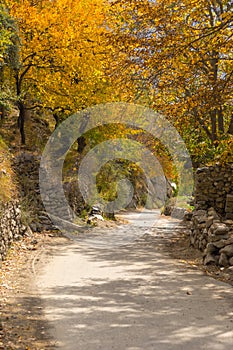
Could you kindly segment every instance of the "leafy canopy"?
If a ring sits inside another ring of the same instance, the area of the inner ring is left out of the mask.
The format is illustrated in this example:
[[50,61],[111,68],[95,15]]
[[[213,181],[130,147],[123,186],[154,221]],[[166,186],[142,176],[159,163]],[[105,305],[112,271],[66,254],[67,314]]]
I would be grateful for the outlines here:
[[130,1],[124,0],[114,2],[112,6],[112,12],[116,14],[113,29],[113,35],[109,39],[115,47],[113,54],[115,58],[115,76],[122,85],[125,80],[134,91],[136,85],[138,93],[132,95],[133,99],[151,106],[168,117],[178,129],[189,146],[190,150],[200,158],[214,155],[216,147],[225,140],[231,140],[233,132],[233,108],[232,104],[233,72],[233,58],[232,53],[233,39],[232,35],[233,21],[233,1],[221,0],[186,0],[180,1],[164,0],[150,1],[144,0]]

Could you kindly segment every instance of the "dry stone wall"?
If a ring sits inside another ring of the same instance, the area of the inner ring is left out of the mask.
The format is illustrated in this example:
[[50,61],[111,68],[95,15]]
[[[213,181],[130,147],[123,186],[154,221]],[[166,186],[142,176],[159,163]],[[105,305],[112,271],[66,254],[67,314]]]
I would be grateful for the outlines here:
[[29,233],[28,229],[22,222],[22,215],[20,206],[18,202],[10,202],[1,206],[0,215],[0,263],[5,258],[10,247],[12,242],[17,240],[27,233]]
[[190,221],[190,244],[204,252],[203,253],[204,263],[209,264],[213,263],[224,267],[233,266],[233,164],[229,164],[224,166],[218,165],[198,169],[196,173],[195,186],[195,209],[192,215],[187,216],[186,219]]
[[[40,157],[28,152],[22,152],[15,157],[14,166],[15,171],[18,176],[20,185],[20,195],[23,202],[27,204],[25,210],[29,210],[30,218],[30,228],[34,231],[52,230],[56,228],[50,219],[42,201],[40,193],[39,180]],[[85,203],[79,190],[77,182],[73,181],[64,184],[64,193],[71,208],[77,216],[85,209]],[[48,194],[48,198],[47,203],[53,211],[57,213],[58,217],[62,217],[64,220],[65,214],[65,203],[59,201],[57,197],[57,190],[56,186]],[[71,213],[67,213],[67,220],[69,221],[71,217]]]
[[30,216],[30,220],[29,224],[32,231],[37,231],[48,230],[52,229],[52,225],[43,205],[40,194],[39,181],[39,172],[40,158],[33,154],[28,152],[22,152],[17,155],[14,160],[14,170],[18,177],[19,181],[19,187],[20,195],[21,199],[24,204],[24,210],[28,212],[28,216]]
[[233,219],[233,164],[229,164],[224,166],[218,165],[208,167],[204,167],[197,170],[196,174],[195,189],[195,205],[196,209],[200,209],[205,210],[211,207],[215,209],[217,213],[227,219]]

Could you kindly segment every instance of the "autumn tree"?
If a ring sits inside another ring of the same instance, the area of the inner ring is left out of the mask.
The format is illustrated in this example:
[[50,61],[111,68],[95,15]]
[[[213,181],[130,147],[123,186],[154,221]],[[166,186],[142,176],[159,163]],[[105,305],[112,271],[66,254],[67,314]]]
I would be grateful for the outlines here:
[[115,75],[121,85],[126,81],[130,85],[138,87],[138,100],[151,106],[168,117],[178,129],[186,141],[192,154],[197,154],[199,158],[207,156],[208,150],[213,153],[221,142],[229,142],[233,133],[233,108],[232,104],[233,66],[232,46],[233,42],[232,30],[233,24],[232,1],[222,0],[189,0],[179,1],[167,0],[149,1],[145,0],[133,1],[115,1],[112,5],[112,11],[116,19],[109,40],[114,45],[115,67]]
[[15,88],[19,113],[18,121],[21,134],[22,143],[25,143],[25,137],[24,126],[26,109],[46,108],[51,110],[57,122],[61,114],[70,113],[96,103],[104,97],[103,92],[106,87],[106,83],[103,77],[101,54],[103,50],[100,39],[105,29],[103,25],[105,16],[106,4],[101,0],[89,0],[85,1],[65,0],[48,1],[8,0],[7,2],[10,13],[15,19],[18,26],[20,39],[19,64],[9,74],[11,81]]
[[0,6],[0,59],[1,65],[2,67],[3,63],[5,60],[9,45],[11,45],[12,29],[12,23],[6,9],[2,3]]
[[5,5],[1,3],[0,8],[0,82],[1,86],[0,95],[0,117],[3,118],[5,109],[8,107],[8,103],[12,96],[10,86],[9,86],[4,74],[7,66],[14,67],[17,61],[17,55],[18,45],[17,47],[18,40],[17,29],[15,23],[13,19],[9,14]]

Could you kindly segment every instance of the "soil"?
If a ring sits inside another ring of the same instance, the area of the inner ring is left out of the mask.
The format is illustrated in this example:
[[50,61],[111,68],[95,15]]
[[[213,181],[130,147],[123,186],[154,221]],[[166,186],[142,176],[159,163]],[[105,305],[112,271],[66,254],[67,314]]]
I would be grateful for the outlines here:
[[[42,302],[38,296],[33,294],[32,287],[34,282],[33,265],[40,253],[44,249],[49,250],[54,246],[67,243],[67,238],[63,237],[57,232],[42,232],[29,237],[25,237],[20,241],[16,242],[10,250],[7,260],[3,262],[0,272],[1,287],[0,288],[1,298],[0,341],[0,349],[9,350],[43,350],[55,349],[55,343],[48,337],[48,326],[44,318]],[[233,285],[233,268],[220,268],[214,265],[202,266],[202,253],[189,246],[187,232],[182,231],[178,231],[174,237],[164,245],[164,251],[168,252],[171,257],[177,259],[183,263],[203,271],[214,278]],[[107,223],[111,226],[113,224]]]
[[186,232],[182,231],[178,231],[174,237],[167,243],[166,243],[164,248],[169,254],[172,258],[177,259],[181,262],[192,266],[202,271],[213,278],[222,281],[231,285],[233,285],[233,267],[224,268],[214,265],[216,264],[203,265],[203,253],[190,245],[188,235],[188,229]]
[[[14,243],[9,252],[6,260],[1,263],[0,271],[0,349],[9,350],[47,350],[55,348],[55,343],[49,339],[48,330],[48,326],[44,318],[43,311],[43,306],[40,299],[37,295],[33,295],[34,274],[33,267],[42,250],[51,250],[53,246],[63,245],[69,241],[69,240],[57,231],[50,232],[45,232],[39,233],[33,233],[33,235],[28,237],[24,237],[19,241]],[[119,222],[112,221],[99,221],[97,226],[105,228],[111,228],[116,226]],[[119,223],[125,223],[121,219]]]
[[52,245],[61,243],[68,240],[56,232],[44,232],[42,233],[34,233],[33,236],[25,237],[14,244],[9,252],[7,259],[3,262],[0,272],[0,277],[1,285],[0,289],[1,299],[0,305],[1,309],[0,328],[0,349],[9,350],[23,350],[54,349],[54,345],[49,338],[47,333],[48,327],[43,315],[43,306],[39,297],[32,292],[34,280],[33,268],[33,264],[42,249],[49,249]]

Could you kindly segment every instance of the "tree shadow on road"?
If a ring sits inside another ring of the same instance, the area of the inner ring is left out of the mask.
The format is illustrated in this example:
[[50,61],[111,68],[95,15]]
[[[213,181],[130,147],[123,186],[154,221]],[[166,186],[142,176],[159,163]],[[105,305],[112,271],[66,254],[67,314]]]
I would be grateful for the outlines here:
[[[140,240],[129,245],[107,249],[98,248],[85,245],[79,246],[75,243],[54,253],[54,260],[59,259],[65,262],[60,269],[60,282],[52,281],[45,289],[41,289],[44,304],[46,308],[47,316],[54,328],[54,334],[60,341],[61,349],[74,349],[103,350],[116,349],[121,350],[176,349],[203,349],[226,350],[232,348],[233,340],[233,299],[231,287],[206,276],[201,272],[181,264],[170,258],[160,250],[161,239],[146,236]],[[72,256],[71,263],[65,258]],[[75,277],[77,270],[79,278]]]

